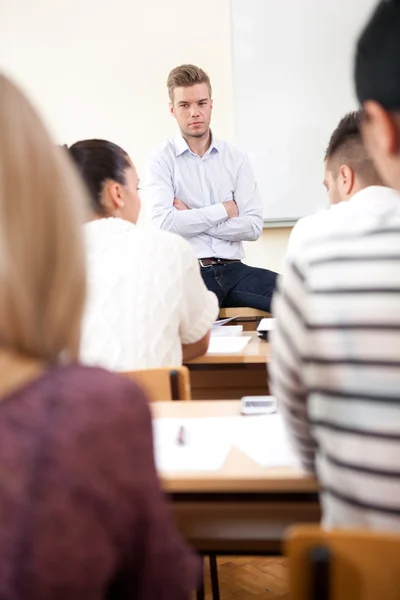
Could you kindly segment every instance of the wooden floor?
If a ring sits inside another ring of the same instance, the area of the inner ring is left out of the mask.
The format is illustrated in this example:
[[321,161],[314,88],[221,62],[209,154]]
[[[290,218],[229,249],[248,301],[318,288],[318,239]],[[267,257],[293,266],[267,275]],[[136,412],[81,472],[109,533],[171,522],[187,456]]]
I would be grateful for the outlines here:
[[[289,600],[286,560],[281,557],[272,558],[258,557],[228,557],[218,557],[218,570],[221,600],[278,600]],[[206,600],[212,600],[209,575],[209,565],[206,557],[205,562],[206,584]]]

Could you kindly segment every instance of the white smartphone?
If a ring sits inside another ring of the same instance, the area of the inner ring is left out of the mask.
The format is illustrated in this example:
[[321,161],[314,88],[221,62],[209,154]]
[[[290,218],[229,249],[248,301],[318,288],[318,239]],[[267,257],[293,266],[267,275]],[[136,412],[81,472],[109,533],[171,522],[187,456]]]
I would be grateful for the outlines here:
[[246,415],[267,414],[271,414],[277,412],[277,404],[275,396],[246,396],[241,399],[241,414]]
[[262,318],[257,328],[257,333],[259,338],[266,340],[268,340],[270,331],[274,330],[275,328],[276,319],[274,318]]

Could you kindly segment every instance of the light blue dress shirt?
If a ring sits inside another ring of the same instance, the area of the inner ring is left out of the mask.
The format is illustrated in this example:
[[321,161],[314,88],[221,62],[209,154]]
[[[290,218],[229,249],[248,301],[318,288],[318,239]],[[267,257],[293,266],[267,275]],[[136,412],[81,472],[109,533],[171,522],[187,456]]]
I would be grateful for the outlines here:
[[[155,152],[148,165],[146,181],[146,200],[150,205],[152,222],[159,228],[181,235],[190,242],[198,258],[215,257],[230,259],[242,259],[244,255],[242,241],[256,241],[261,234],[263,225],[262,203],[248,158],[230,144],[213,138],[209,149],[202,157],[192,152],[181,135],[177,135],[174,139],[168,140]],[[239,217],[229,219],[223,203],[234,198],[239,210]],[[184,202],[190,210],[180,211],[174,208],[173,203],[176,198]]]

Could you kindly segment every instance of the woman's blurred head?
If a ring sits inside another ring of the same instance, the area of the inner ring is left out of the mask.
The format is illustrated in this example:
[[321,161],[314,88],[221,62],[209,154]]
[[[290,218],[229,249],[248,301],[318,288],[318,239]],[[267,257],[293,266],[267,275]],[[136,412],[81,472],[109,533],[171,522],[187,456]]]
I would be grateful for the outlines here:
[[37,113],[25,96],[8,78],[0,76],[0,347],[49,362],[76,358],[78,354],[81,321],[85,298],[85,264],[81,228],[88,211],[88,199],[80,180],[65,154],[55,146]]
[[126,152],[118,146],[106,140],[93,139],[80,141],[70,147],[69,152],[84,180],[89,191],[94,214],[99,217],[119,217],[135,224],[138,220],[140,209],[140,199],[138,191],[139,181],[135,168]]

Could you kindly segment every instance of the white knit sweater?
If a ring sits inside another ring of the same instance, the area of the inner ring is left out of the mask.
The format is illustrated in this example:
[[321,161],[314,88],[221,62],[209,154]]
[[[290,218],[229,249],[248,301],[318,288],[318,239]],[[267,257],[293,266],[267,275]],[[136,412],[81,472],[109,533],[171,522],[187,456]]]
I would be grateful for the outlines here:
[[181,345],[197,342],[207,333],[218,314],[217,296],[207,290],[202,280],[198,263],[190,246],[184,239],[166,232],[140,229],[129,222],[115,218],[105,218],[88,223],[85,227],[87,252],[88,296],[83,326],[81,349],[81,359],[85,364],[98,365],[118,371],[161,366],[179,366],[182,361]]

